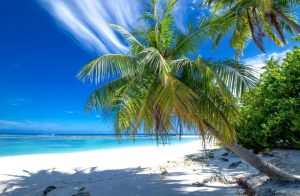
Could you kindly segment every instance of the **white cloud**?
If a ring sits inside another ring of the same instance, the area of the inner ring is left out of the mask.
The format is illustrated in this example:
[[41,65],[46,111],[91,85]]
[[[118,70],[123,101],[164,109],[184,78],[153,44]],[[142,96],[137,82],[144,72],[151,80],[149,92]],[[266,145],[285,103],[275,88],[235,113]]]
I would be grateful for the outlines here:
[[36,131],[34,130],[42,131],[46,131],[50,130],[55,129],[58,127],[56,124],[52,123],[47,123],[31,121],[18,121],[4,120],[0,120],[0,130],[27,130]]
[[109,24],[117,24],[122,26],[125,28],[131,28],[136,22],[139,16],[141,1],[137,0],[115,0],[111,1],[105,0],[75,0],[71,1],[67,0],[38,0],[42,7],[52,15],[60,26],[64,29],[83,47],[89,51],[96,54],[114,52],[119,52],[124,53],[128,51],[127,47],[122,43],[118,37],[109,26]]
[[76,113],[74,112],[76,111],[71,111],[67,110],[66,112],[65,110],[65,113],[72,114]]
[[242,62],[248,65],[250,65],[257,68],[262,68],[267,65],[266,64],[265,61],[268,60],[272,59],[274,60],[278,60],[282,61],[286,56],[287,52],[291,51],[288,49],[281,52],[275,52],[268,54],[261,54],[253,57],[247,58],[242,60]]

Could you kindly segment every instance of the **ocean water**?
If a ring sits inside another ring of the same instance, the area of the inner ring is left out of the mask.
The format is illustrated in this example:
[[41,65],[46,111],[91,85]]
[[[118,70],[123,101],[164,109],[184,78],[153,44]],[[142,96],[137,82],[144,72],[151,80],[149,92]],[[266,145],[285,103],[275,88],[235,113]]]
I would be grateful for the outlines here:
[[[57,153],[72,152],[76,152],[92,150],[110,149],[119,148],[129,147],[144,146],[153,146],[157,145],[156,139],[143,136],[138,136],[133,140],[132,138],[124,136],[122,139],[118,139],[114,136],[92,135],[16,135],[0,134],[0,157],[5,156],[27,155],[32,154]],[[172,136],[167,140],[157,142],[160,145],[164,144],[169,145],[181,143],[185,143],[195,141],[199,137],[183,137],[180,139],[176,136]]]

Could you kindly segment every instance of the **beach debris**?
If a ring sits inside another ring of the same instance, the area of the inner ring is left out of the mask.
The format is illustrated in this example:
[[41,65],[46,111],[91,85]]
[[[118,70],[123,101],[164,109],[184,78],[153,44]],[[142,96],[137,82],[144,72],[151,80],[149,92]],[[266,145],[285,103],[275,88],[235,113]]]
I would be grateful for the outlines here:
[[236,180],[228,178],[226,175],[221,172],[220,172],[215,175],[205,179],[201,182],[198,181],[191,184],[194,186],[203,186],[207,183],[218,182],[225,184],[232,184],[236,183]]
[[169,173],[168,172],[166,168],[162,167],[160,167],[161,175],[165,175]]
[[215,158],[214,157],[214,151],[210,151],[207,153],[207,157],[211,159]]
[[238,161],[231,163],[228,167],[229,169],[233,169],[238,167],[242,162],[243,161]]
[[270,149],[266,149],[259,151],[258,154],[259,155],[267,156],[265,155],[269,156],[267,155],[273,156],[275,155],[270,154]]
[[221,155],[222,156],[228,156],[228,153],[226,152]]
[[48,193],[57,188],[58,187],[52,186],[48,186],[43,192],[44,196],[48,194]]
[[223,161],[224,162],[228,162],[230,160],[226,158],[220,158],[219,160]]
[[31,173],[30,172],[26,170],[22,170],[23,172],[28,174],[31,175]]
[[183,165],[188,166],[190,166],[192,162],[189,160],[184,160]]
[[226,176],[226,175],[221,172],[220,172],[215,175],[203,180],[202,183],[203,184],[214,182],[219,182],[225,184],[231,184],[236,183],[236,180],[231,179]]
[[192,185],[194,186],[198,186],[199,187],[204,186],[204,184],[198,181],[197,182],[193,182]]
[[80,192],[78,193],[71,195],[73,196],[91,196],[90,192]]
[[78,190],[78,193],[71,195],[74,196],[91,196],[90,192],[86,191],[87,192],[82,192],[86,189],[85,186],[84,186]]

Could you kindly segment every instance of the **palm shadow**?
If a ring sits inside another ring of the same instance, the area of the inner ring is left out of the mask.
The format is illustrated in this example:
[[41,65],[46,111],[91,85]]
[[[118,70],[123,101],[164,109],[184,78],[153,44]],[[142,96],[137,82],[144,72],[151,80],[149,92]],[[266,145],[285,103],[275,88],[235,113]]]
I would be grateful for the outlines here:
[[[161,175],[157,173],[151,173],[148,168],[133,168],[110,170],[100,170],[95,167],[83,169],[81,168],[74,169],[73,172],[67,173],[54,170],[56,169],[42,170],[35,173],[24,171],[24,175],[14,176],[14,180],[9,180],[1,183],[4,188],[1,195],[8,196],[41,196],[46,187],[51,186],[57,187],[56,189],[48,193],[48,196],[68,196],[80,192],[79,190],[89,192],[91,196],[105,195],[109,196],[112,195],[116,196],[120,195],[125,196],[140,195],[140,196],[187,195],[236,195],[236,189],[229,187],[206,185],[202,187],[198,187],[191,184],[184,183],[180,180],[173,180],[166,178],[162,179]],[[175,172],[167,174],[171,176],[185,175],[185,172]]]

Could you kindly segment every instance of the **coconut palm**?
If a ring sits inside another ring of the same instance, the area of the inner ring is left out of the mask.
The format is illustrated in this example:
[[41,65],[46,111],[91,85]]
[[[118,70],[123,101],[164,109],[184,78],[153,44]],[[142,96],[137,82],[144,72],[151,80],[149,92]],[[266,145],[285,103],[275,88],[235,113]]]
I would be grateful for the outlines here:
[[244,49],[248,42],[252,39],[256,45],[261,51],[265,52],[263,44],[263,37],[269,37],[276,44],[280,47],[287,43],[284,33],[285,32],[292,34],[295,32],[299,34],[300,32],[300,27],[295,18],[294,8],[300,5],[300,0],[263,0],[265,1],[257,0],[205,0],[204,5],[210,6],[214,16],[212,20],[216,25],[221,25],[223,30],[216,34],[215,33],[214,39],[215,41],[214,46],[215,48],[222,37],[233,29],[232,37],[230,43],[231,46],[235,49],[236,53],[235,58],[237,59],[242,54]]
[[114,128],[119,136],[123,133],[135,135],[140,128],[150,135],[154,135],[158,138],[167,136],[174,130],[182,133],[182,126],[197,130],[202,133],[207,131],[219,140],[227,147],[242,157],[254,167],[274,178],[293,180],[294,177],[269,164],[236,143],[235,132],[231,120],[236,119],[238,115],[236,108],[236,100],[244,91],[255,83],[256,79],[253,75],[250,67],[244,66],[234,61],[215,61],[203,59],[199,56],[192,59],[185,56],[190,52],[196,53],[199,38],[205,35],[211,31],[204,22],[193,28],[187,33],[180,32],[174,27],[172,12],[176,0],[164,1],[165,5],[159,5],[164,9],[159,9],[156,0],[152,0],[149,10],[142,18],[146,23],[144,28],[131,33],[119,26],[113,25],[114,29],[119,32],[130,47],[129,54],[107,54],[99,57],[88,64],[78,73],[78,78],[84,81],[91,81],[97,83],[110,80],[90,94],[86,107],[87,111],[103,109],[116,115]]

